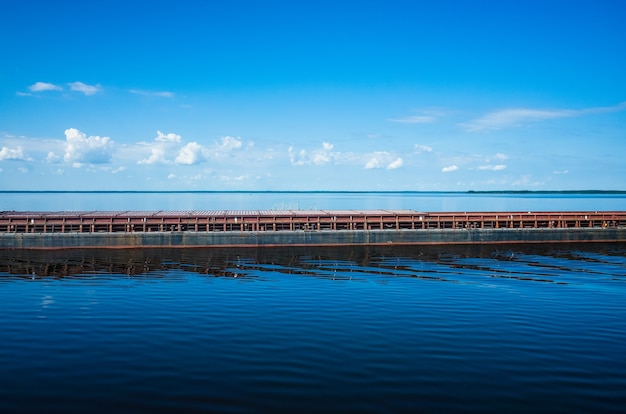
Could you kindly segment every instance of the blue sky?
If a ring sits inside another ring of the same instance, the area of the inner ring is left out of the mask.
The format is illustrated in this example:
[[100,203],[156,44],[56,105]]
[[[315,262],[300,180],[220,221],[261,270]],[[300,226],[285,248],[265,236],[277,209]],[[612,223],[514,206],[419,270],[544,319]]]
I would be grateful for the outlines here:
[[622,1],[361,1],[357,2],[229,1],[136,1],[21,1],[3,1],[0,33],[0,190],[416,190],[421,191],[626,189],[626,3]]

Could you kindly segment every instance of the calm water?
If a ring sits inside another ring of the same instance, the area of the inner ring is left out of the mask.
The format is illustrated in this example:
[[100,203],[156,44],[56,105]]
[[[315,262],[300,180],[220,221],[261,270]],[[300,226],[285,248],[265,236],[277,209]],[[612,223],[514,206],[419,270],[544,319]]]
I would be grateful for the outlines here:
[[586,246],[518,246],[447,248],[254,249],[244,250],[100,250],[38,253],[0,251],[0,412],[188,411],[249,412],[619,412],[626,403],[626,250],[625,244]]
[[[626,404],[626,244],[405,248],[278,249],[84,250],[48,252],[0,251],[0,412],[361,412],[621,412]],[[625,195],[488,195],[413,193],[384,194],[350,193],[88,193],[2,193],[0,210],[183,210],[301,208],[456,210],[626,210]]]
[[626,193],[609,194],[519,193],[504,194],[482,193],[448,193],[414,192],[379,193],[271,192],[205,192],[159,193],[118,192],[98,193],[28,193],[0,192],[0,211],[13,210],[30,211],[115,210],[234,210],[307,209],[409,209],[428,212],[449,211],[605,211],[626,210]]

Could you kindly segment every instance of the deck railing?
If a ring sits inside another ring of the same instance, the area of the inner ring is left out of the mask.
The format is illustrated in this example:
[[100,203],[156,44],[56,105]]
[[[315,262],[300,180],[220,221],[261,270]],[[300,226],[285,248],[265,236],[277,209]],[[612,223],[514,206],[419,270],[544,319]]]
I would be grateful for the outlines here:
[[271,231],[316,231],[329,230],[334,231],[357,230],[420,230],[439,229],[462,230],[466,229],[533,228],[601,228],[626,226],[626,211],[599,212],[431,212],[378,210],[364,211],[289,210],[285,211],[181,211],[69,212],[0,212],[0,233],[50,233],[145,232],[181,231],[206,232],[250,231],[254,232]]

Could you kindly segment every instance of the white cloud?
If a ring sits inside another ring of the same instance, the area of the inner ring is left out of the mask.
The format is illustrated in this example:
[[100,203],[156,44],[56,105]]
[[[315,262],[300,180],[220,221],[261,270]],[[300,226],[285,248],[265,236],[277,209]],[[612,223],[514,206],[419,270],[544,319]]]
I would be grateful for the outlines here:
[[402,158],[398,157],[391,153],[386,151],[380,151],[370,154],[365,154],[367,158],[367,162],[365,164],[365,169],[372,169],[385,168],[389,170],[398,168],[402,166],[403,162]]
[[80,167],[84,164],[99,164],[108,163],[112,158],[114,144],[109,137],[91,136],[87,137],[84,133],[74,128],[70,128],[65,131],[66,141],[65,153],[63,158],[66,163],[72,163],[73,166]]
[[174,173],[170,173],[167,178],[170,179],[175,179],[177,177]]
[[335,153],[331,152],[335,145],[323,141],[321,149],[313,150],[309,155],[303,148],[297,155],[293,147],[290,146],[288,150],[291,164],[299,166],[306,165],[322,165],[327,164],[333,161],[335,157]]
[[236,138],[229,136],[224,136],[221,140],[221,144],[217,144],[216,151],[220,153],[228,152],[242,147],[242,142],[240,138]]
[[179,153],[175,160],[175,164],[189,165],[193,165],[205,160],[202,154],[203,148],[201,145],[195,142],[191,142],[181,148]]
[[43,82],[37,82],[32,85],[29,86],[29,90],[32,92],[51,91],[61,91],[62,87],[51,83]]
[[168,163],[168,162],[165,158],[165,149],[160,147],[153,147],[151,150],[151,155],[146,159],[139,160],[137,163],[140,164],[147,164]]
[[46,161],[49,163],[58,163],[61,161],[61,157],[55,154],[55,153],[51,151],[47,153]]
[[449,166],[443,167],[441,171],[445,173],[450,172],[451,172],[455,171],[459,169],[457,165],[451,165]]
[[403,162],[402,158],[397,158],[396,160],[388,164],[386,168],[389,170],[400,168],[403,164]]
[[115,174],[122,172],[126,170],[126,167],[122,166],[119,167],[111,171],[114,175]]
[[181,142],[182,138],[181,135],[176,134],[172,133],[164,134],[160,131],[157,131],[157,136],[154,141],[165,142]]
[[18,146],[14,149],[6,147],[2,147],[0,151],[0,161],[8,160],[19,161],[31,161],[32,159],[25,154],[21,146]]
[[[223,157],[243,147],[243,143],[241,139],[229,136],[223,136],[219,142],[214,142],[211,146],[207,147],[202,147],[202,154],[204,158],[212,157],[217,158]],[[252,148],[254,144],[249,143],[247,148]]]
[[239,183],[247,181],[250,181],[251,179],[250,175],[246,174],[242,174],[244,175],[232,176],[227,176],[223,175],[219,177],[220,181],[230,183]]
[[527,122],[551,119],[582,116],[591,114],[613,112],[626,110],[626,101],[617,105],[609,107],[600,107],[580,109],[576,110],[570,109],[552,109],[554,110],[522,108],[497,110],[469,122],[460,125],[467,131],[472,132],[487,130],[495,130],[510,127],[515,127]]
[[181,147],[183,140],[180,134],[170,133],[165,134],[161,131],[157,131],[157,135],[153,142],[148,143],[142,142],[138,144],[150,148],[150,154],[147,158],[139,160],[137,164],[166,164],[175,163],[181,165],[194,165],[206,160],[209,157],[219,158],[243,146],[242,139],[226,136],[222,137],[219,142],[214,142],[212,146],[208,147],[202,145],[197,142],[190,142]]
[[172,98],[176,95],[174,93],[167,91],[149,91],[132,89],[128,91],[130,92],[130,93],[139,95],[148,96],[159,97]]
[[507,168],[507,166],[503,164],[500,164],[496,165],[484,165],[480,166],[477,168],[478,170],[497,171],[503,170]]
[[559,175],[568,174],[569,171],[567,170],[561,170],[559,171],[553,171],[553,174]]
[[171,164],[173,161],[167,159],[167,155],[171,155],[175,154],[179,151],[177,147],[182,141],[181,135],[170,133],[165,134],[160,131],[157,131],[157,135],[152,143],[140,143],[140,145],[149,146],[150,148],[150,157],[140,160],[136,163],[149,165],[162,163],[163,164]]
[[300,166],[305,164],[306,151],[304,149],[300,150],[298,154],[296,156],[296,153],[292,145],[288,149],[289,156],[291,164],[294,165]]
[[331,152],[334,146],[334,145],[327,142],[323,142],[322,149],[314,152],[312,162],[316,165],[321,165],[329,163],[332,161],[332,154]]
[[432,152],[433,150],[433,148],[426,145],[416,144],[414,145],[415,151],[415,153],[419,154],[425,152]]
[[378,158],[374,157],[375,158],[371,158],[366,164],[365,167],[366,169],[370,169],[381,168],[381,162]]
[[71,90],[84,93],[86,95],[93,95],[101,91],[102,91],[102,89],[101,85],[97,84],[98,85],[89,85],[82,82],[72,82],[67,84],[69,85]]
[[328,142],[323,142],[321,147],[313,150],[308,150],[302,149],[298,151],[293,146],[289,147],[288,151],[290,163],[295,166],[303,166],[307,165],[314,166],[322,166],[330,164],[362,166],[366,169],[386,169],[390,170],[399,168],[403,166],[404,160],[396,154],[388,151],[362,152],[340,152],[335,150],[333,144]]

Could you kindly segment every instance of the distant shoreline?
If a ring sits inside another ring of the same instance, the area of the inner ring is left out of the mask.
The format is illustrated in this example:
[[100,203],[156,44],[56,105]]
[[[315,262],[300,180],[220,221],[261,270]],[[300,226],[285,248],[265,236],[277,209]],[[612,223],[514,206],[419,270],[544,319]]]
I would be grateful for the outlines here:
[[0,194],[457,194],[470,195],[474,194],[481,195],[544,195],[548,194],[577,195],[626,195],[626,190],[492,190],[444,191],[416,191],[410,190],[406,191],[402,190],[392,191],[364,191],[318,190],[305,191],[297,190],[273,190],[269,191],[261,190],[0,190]]

